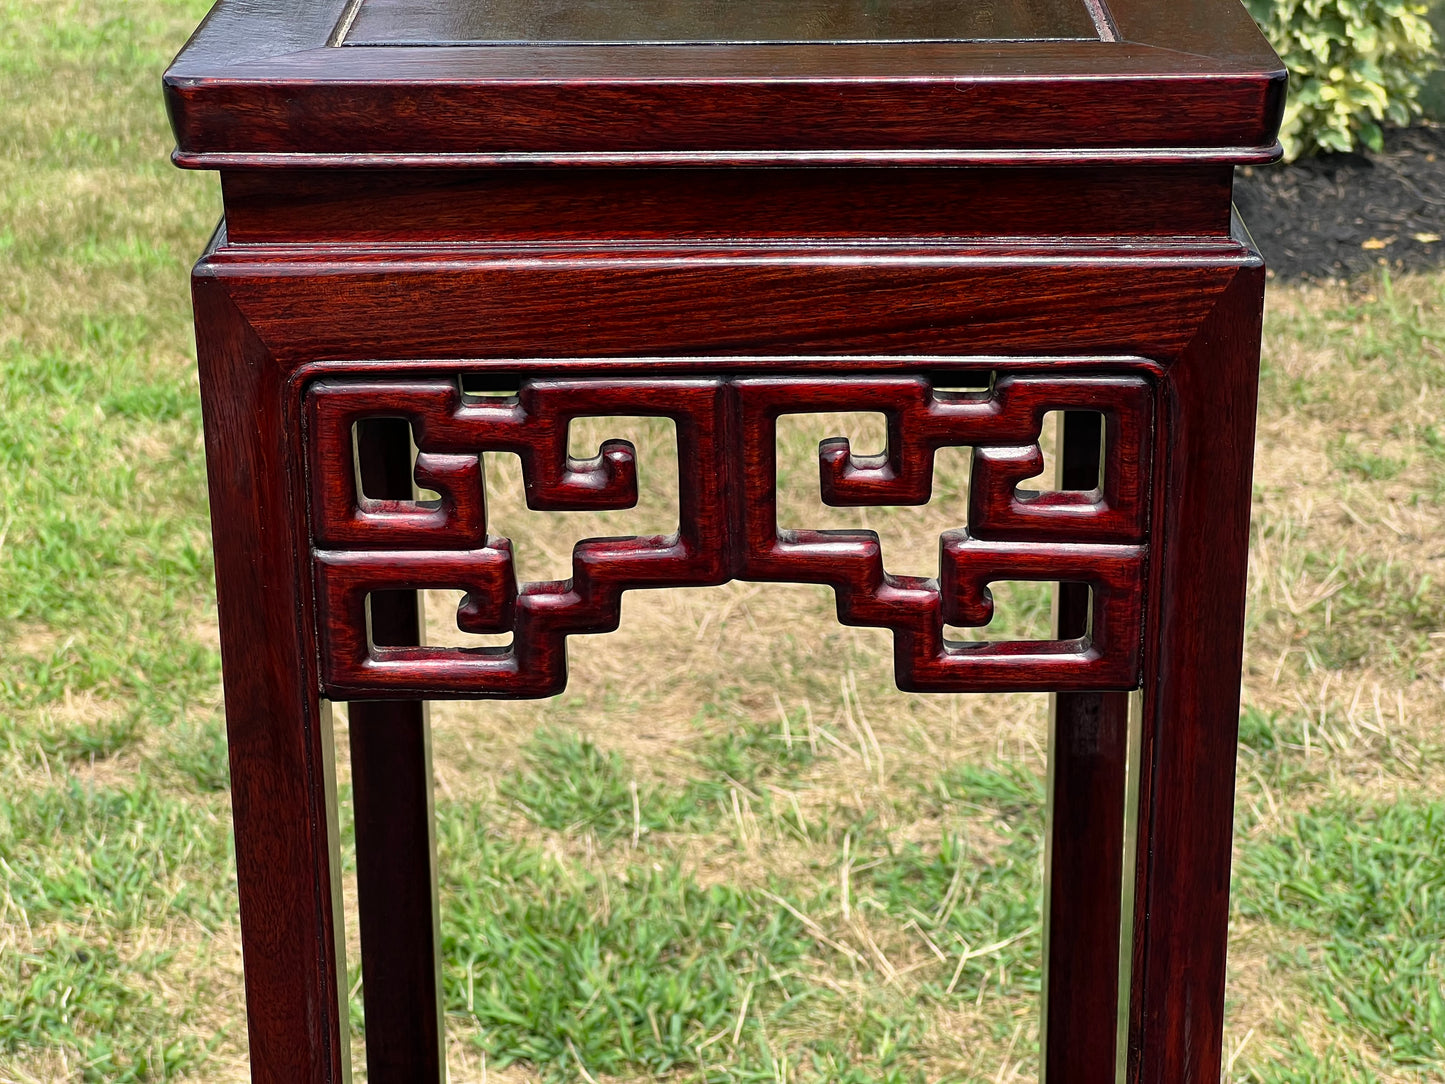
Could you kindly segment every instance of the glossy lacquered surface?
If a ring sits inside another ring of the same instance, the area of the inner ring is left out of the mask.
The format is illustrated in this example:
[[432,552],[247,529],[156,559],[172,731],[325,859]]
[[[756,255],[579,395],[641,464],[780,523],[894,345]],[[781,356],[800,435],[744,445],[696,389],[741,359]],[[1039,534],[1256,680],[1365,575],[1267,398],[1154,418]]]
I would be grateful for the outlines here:
[[[1148,577],[1119,580],[1122,590],[1143,592],[1140,886],[1121,902],[1123,738],[1118,693],[1061,693],[1054,758],[1053,862],[1048,1027],[1051,1080],[1113,1080],[1113,1027],[1121,906],[1133,910],[1130,1053],[1138,1080],[1211,1081],[1218,1067],[1252,410],[1262,273],[1248,248],[1182,244],[1112,253],[1054,245],[940,248],[843,254],[800,249],[696,253],[686,248],[544,258],[461,245],[434,256],[350,250],[293,251],[223,244],[198,268],[197,290],[230,725],[255,1072],[259,1080],[332,1080],[344,1047],[337,1024],[331,849],[335,838],[322,815],[328,798],[322,694],[375,696],[382,688],[364,668],[356,682],[314,669],[358,658],[356,611],[335,603],[308,550],[324,563],[367,570],[383,588],[442,584],[477,590],[477,621],[494,595],[491,556],[469,556],[470,533],[445,560],[404,530],[379,554],[365,547],[331,528],[327,479],[346,480],[307,450],[306,397],[383,392],[394,416],[414,413],[430,456],[416,481],[448,487],[448,457],[484,440],[480,429],[428,432],[422,401],[467,378],[582,382],[564,400],[587,412],[638,409],[639,395],[700,396],[712,405],[689,414],[712,426],[734,415],[715,404],[755,380],[802,407],[861,388],[968,385],[982,371],[1042,377],[1059,390],[1117,371],[1123,359],[1140,357],[1154,393]],[[488,691],[473,662],[424,662],[380,638],[374,657],[401,664],[391,695]],[[814,572],[792,559],[760,578],[850,580],[849,565],[866,566],[869,542],[860,538],[814,556]],[[615,447],[595,469],[551,458],[557,484],[582,485],[588,470],[619,471],[594,499],[625,499],[627,450]],[[877,465],[852,474],[841,449],[825,449],[824,464],[867,500],[899,499],[912,467],[873,493]],[[421,884],[391,881],[362,901],[362,911],[415,913],[429,898]],[[728,548],[699,547],[693,583],[728,575]],[[974,314],[950,324],[894,322],[907,297],[937,314]],[[429,1034],[399,1023],[377,1049],[413,1049]],[[523,430],[517,404],[494,416],[530,448],[546,429]],[[939,588],[964,619],[980,583]],[[892,588],[890,606],[918,605],[933,588],[904,584]],[[693,303],[669,320],[665,303],[680,273]],[[424,963],[435,942],[424,925],[402,947]],[[391,741],[421,742],[416,725],[395,714]],[[988,575],[1022,576],[1026,552],[1016,552]],[[296,967],[300,945],[322,946],[316,971]],[[412,999],[368,1019],[404,1021],[419,1003]],[[1070,544],[1040,541],[1038,554],[1067,561]],[[415,810],[414,834],[428,823],[415,797],[388,807]],[[880,355],[859,350],[882,341],[918,352]],[[431,513],[393,506],[366,513],[401,518]],[[798,316],[780,324],[780,292]],[[777,353],[798,343],[827,353]],[[1089,580],[1053,563],[1050,575]]]
[[[1237,0],[1023,0],[988,5],[996,25],[1016,27],[1093,27],[1084,40],[965,40],[816,42],[817,12],[875,11],[910,34],[937,28],[918,20],[979,18],[984,5],[914,3],[900,8],[841,0],[712,6],[691,0],[668,7],[698,37],[767,15],[771,42],[740,40],[711,45],[655,43],[650,33],[606,44],[562,44],[540,40],[480,45],[356,44],[358,28],[397,19],[397,41],[423,33],[400,28],[425,21],[434,40],[458,33],[491,10],[526,19],[550,9],[527,4],[353,7],[340,0],[223,0],[166,74],[166,94],[183,165],[278,165],[278,156],[306,155],[302,162],[478,165],[596,157],[631,164],[680,155],[741,160],[753,155],[851,156],[890,163],[923,153],[931,160],[964,160],[971,154],[1013,161],[1026,152],[1149,150],[1164,159],[1268,157],[1274,152],[1286,74]],[[602,1],[567,9],[598,24]],[[647,0],[618,0],[616,22],[628,27],[628,4]]]
[[[899,684],[929,691],[1054,690],[1042,1068],[1048,1084],[1112,1084],[1121,1061],[1132,1083],[1216,1084],[1220,1071],[1234,764],[1263,268],[1228,206],[1232,166],[1274,154],[1285,73],[1235,0],[999,0],[994,5],[828,0],[728,5],[698,1],[222,0],[165,77],[181,164],[222,169],[227,219],[194,275],[230,751],[252,1076],[260,1082],[339,1084],[351,1062],[329,698],[348,699],[368,1073],[371,1084],[440,1084],[445,1074],[427,716],[422,698],[549,696],[565,686],[567,638],[615,627],[625,590],[742,579],[831,584],[842,621],[893,630]],[[517,583],[508,542],[488,530],[480,457],[497,449],[519,454],[534,509],[626,507],[641,486],[630,445],[610,440],[589,460],[567,454],[571,419],[626,414],[674,419],[683,485],[675,534],[579,543],[567,581]],[[861,410],[888,415],[888,448],[873,458],[832,440],[819,447],[818,493],[832,505],[926,502],[939,447],[975,448],[967,520],[939,538],[940,577],[895,577],[875,536],[785,529],[776,522],[774,422],[781,413]],[[990,583],[1013,578],[1061,583],[1052,639],[964,646],[944,637],[945,626],[987,627]],[[462,649],[423,645],[416,592],[435,587],[465,590],[457,628],[512,638],[509,647]],[[1032,494],[1044,413],[1063,414],[1058,485]]]
[[233,242],[354,243],[487,241],[542,242],[847,240],[858,242],[884,239],[933,240],[1041,235],[1060,238],[1228,236],[1232,164],[1192,163],[1182,165],[1010,167],[751,167],[428,169],[244,169],[223,171],[229,237]]
[[[458,381],[322,380],[306,394],[312,529],[325,691],[332,698],[461,696],[537,697],[560,694],[566,686],[565,637],[617,629],[622,592],[628,589],[715,585],[733,578],[825,583],[835,588],[840,622],[893,630],[897,684],[915,691],[1129,688],[1138,685],[1154,391],[1147,377],[1049,372],[1001,377],[988,392],[942,395],[921,377],[786,377],[524,380],[516,397],[466,397]],[[481,454],[487,450],[519,454],[530,507],[555,511],[633,507],[639,496],[634,454],[626,442],[606,442],[595,459],[577,460],[565,451],[569,422],[582,416],[665,416],[677,423],[681,523],[671,536],[579,542],[567,581],[519,584],[513,570],[510,542],[487,533]],[[889,449],[881,460],[855,458],[846,442],[825,442],[818,456],[823,501],[840,506],[926,504],[931,496],[935,451],[944,445],[973,447],[968,525],[940,537],[941,576],[935,580],[890,575],[874,533],[784,530],[776,522],[775,421],[782,413],[882,411],[890,423]],[[1085,635],[1060,640],[950,643],[943,625],[982,627],[993,617],[988,585],[1002,580],[1040,580],[1084,584],[1092,594]],[[457,588],[467,593],[455,621],[464,632],[513,635],[510,647],[476,649],[378,645],[368,637],[367,600],[379,592]],[[1108,450],[1093,483],[1075,489],[1034,493],[1018,486],[1044,466],[1037,439],[1046,412],[1093,412],[1104,418]],[[358,492],[353,432],[389,416],[407,420],[417,446],[416,484],[440,495],[433,503],[373,500]]]
[[363,0],[340,42],[349,45],[532,43],[682,43],[898,41],[1098,39],[1098,31],[1083,0],[1018,0],[1005,4],[972,0],[753,0],[747,4],[726,0],[455,0]]

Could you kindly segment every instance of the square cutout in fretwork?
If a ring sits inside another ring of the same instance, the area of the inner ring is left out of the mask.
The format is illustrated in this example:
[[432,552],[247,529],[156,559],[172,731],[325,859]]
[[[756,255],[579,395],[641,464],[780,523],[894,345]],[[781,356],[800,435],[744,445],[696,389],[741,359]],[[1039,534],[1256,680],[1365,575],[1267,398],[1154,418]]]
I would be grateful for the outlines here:
[[637,471],[637,502],[626,509],[539,511],[528,506],[523,464],[516,453],[492,451],[483,453],[487,532],[512,539],[514,567],[520,583],[568,580],[572,576],[574,546],[585,540],[597,538],[668,536],[679,529],[677,432],[671,418],[635,417],[587,417],[573,420],[568,426],[567,452],[577,462],[596,460],[605,444],[624,440],[632,449]]
[[[1107,459],[1105,417],[1098,411],[1048,411],[1044,416],[1038,443],[1043,465],[1039,473],[1016,484],[1015,495],[1030,493],[1073,492],[1084,493],[1103,492]],[[1066,454],[1071,462],[1068,470],[1062,474],[1060,460]]]
[[971,449],[965,445],[939,448],[935,460],[929,504],[899,504],[841,507],[825,504],[820,490],[819,459],[821,446],[846,439],[852,458],[863,461],[882,459],[888,452],[887,418],[879,412],[853,412],[784,414],[778,418],[776,436],[778,520],[779,531],[872,531],[879,536],[885,566],[891,574],[932,578],[939,574],[939,539],[934,527],[942,511],[955,526],[966,525]]
[[[1062,585],[1052,581],[997,580],[989,583],[987,587],[993,611],[991,619],[985,626],[964,626],[945,624],[942,634],[948,646],[976,643],[1019,641],[1044,642],[1055,641],[1055,595]],[[1087,584],[1078,584],[1086,592],[1090,591]]]
[[414,627],[401,631],[396,626],[399,614],[403,625],[411,624],[418,615],[416,593],[405,590],[383,590],[370,592],[365,597],[365,611],[368,645],[373,652],[376,648],[418,646],[422,641]]
[[[439,506],[440,494],[417,483],[415,476],[417,449],[410,421],[403,417],[378,416],[361,419],[352,425],[352,449],[356,491],[364,507],[388,500],[413,502],[420,507],[434,509]],[[394,450],[405,447],[408,451],[408,465],[404,469],[394,456],[384,457],[378,454],[380,449]]]
[[507,374],[474,373],[461,375],[458,379],[464,398],[468,400],[517,400],[520,392],[521,380],[515,376]]

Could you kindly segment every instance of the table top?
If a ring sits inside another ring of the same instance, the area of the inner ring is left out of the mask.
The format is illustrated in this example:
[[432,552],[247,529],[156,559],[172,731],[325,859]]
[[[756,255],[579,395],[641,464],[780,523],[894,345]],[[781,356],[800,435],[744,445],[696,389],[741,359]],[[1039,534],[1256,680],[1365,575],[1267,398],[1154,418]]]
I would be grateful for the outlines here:
[[1099,28],[1084,0],[1017,0],[1007,3],[947,0],[580,0],[362,0],[339,42],[344,45],[469,45],[515,43],[590,44],[694,44],[1066,40],[1099,40]]
[[1286,72],[1237,0],[658,0],[220,0],[166,74],[166,94],[182,166],[215,167],[284,165],[487,165],[513,162],[582,163],[837,161],[878,163],[1209,158],[1250,162],[1271,156],[1282,109]]

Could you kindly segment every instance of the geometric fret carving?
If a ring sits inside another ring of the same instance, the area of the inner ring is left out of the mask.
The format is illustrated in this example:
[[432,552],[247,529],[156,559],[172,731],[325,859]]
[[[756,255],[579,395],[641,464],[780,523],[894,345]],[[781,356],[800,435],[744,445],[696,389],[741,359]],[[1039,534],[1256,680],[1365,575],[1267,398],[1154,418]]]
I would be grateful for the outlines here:
[[[509,398],[464,395],[456,379],[322,379],[307,387],[305,408],[313,565],[324,691],[337,699],[550,696],[566,687],[566,636],[615,630],[625,589],[717,585],[732,579],[818,583],[834,588],[840,622],[892,630],[898,685],[918,692],[1133,688],[1139,680],[1153,432],[1153,386],[1136,375],[1003,376],[985,391],[946,394],[917,376],[529,379]],[[517,584],[509,541],[488,535],[482,455],[493,450],[518,454],[529,507],[545,510],[621,509],[637,503],[636,455],[627,441],[607,441],[596,458],[576,459],[566,452],[569,422],[591,416],[659,416],[677,424],[680,524],[672,536],[579,541],[568,580]],[[784,413],[876,411],[887,418],[888,446],[879,457],[854,457],[845,439],[823,441],[819,451],[821,496],[829,506],[927,504],[939,447],[972,446],[968,526],[941,535],[939,578],[896,576],[886,571],[878,537],[871,531],[783,531],[776,519],[776,419]],[[944,625],[985,627],[993,614],[988,583],[1008,580],[1079,582],[1090,586],[1093,602],[1088,631],[1081,639],[963,643],[944,640]],[[365,601],[371,591],[454,588],[466,592],[456,617],[462,632],[513,633],[510,647],[381,646],[368,642]],[[1105,418],[1102,484],[1097,490],[1029,493],[1018,486],[1043,468],[1038,440],[1046,412],[1096,410]],[[352,426],[370,418],[406,418],[418,447],[415,481],[440,496],[433,501],[373,500],[358,492]]]
[[[543,697],[565,688],[565,636],[616,630],[624,589],[717,585],[728,581],[723,460],[724,384],[716,379],[669,380],[538,380],[526,382],[515,399],[465,398],[455,382],[322,381],[307,392],[315,567],[325,683],[348,694],[426,692],[439,696]],[[609,442],[595,459],[579,460],[567,455],[567,423],[575,418],[601,415],[661,416],[673,419],[678,430],[680,525],[672,536],[581,541],[574,549],[571,579],[516,585],[507,541],[486,536],[481,452],[510,451],[521,456],[528,507],[546,510],[621,509],[636,505],[635,453],[628,442]],[[514,632],[511,648],[368,647],[362,606],[368,590],[444,588],[466,590],[457,624],[467,632]],[[352,425],[371,416],[409,419],[419,451],[417,481],[442,496],[434,508],[415,502],[357,501],[351,454]]]
[[[891,628],[894,634],[895,676],[900,688],[915,691],[977,691],[1131,687],[1137,680],[1142,623],[1143,549],[1152,408],[1151,386],[1139,377],[1002,377],[987,392],[941,395],[918,377],[879,377],[840,381],[787,378],[744,379],[737,382],[742,424],[742,465],[749,496],[742,509],[745,545],[739,579],[823,583],[835,589],[839,619],[843,624]],[[878,458],[853,458],[846,440],[825,440],[820,447],[820,486],[829,505],[919,505],[930,499],[936,449],[961,445],[973,446],[968,529],[943,534],[939,580],[887,574],[877,536],[871,531],[779,531],[776,514],[775,419],[784,412],[879,411],[887,418],[887,449]],[[1089,642],[1057,641],[946,643],[943,625],[985,626],[993,615],[987,583],[1002,580],[1084,581],[1093,588],[1094,612]],[[1072,409],[1104,412],[1106,454],[1103,491],[1020,493],[1016,484],[1039,473],[1044,463],[1038,442],[1046,412]]]

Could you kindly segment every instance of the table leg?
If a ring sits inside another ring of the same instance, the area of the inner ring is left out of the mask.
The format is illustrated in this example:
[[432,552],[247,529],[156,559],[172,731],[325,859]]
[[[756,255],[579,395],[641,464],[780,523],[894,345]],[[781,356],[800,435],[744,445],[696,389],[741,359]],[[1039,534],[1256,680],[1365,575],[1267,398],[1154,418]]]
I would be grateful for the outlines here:
[[330,715],[320,698],[304,585],[305,548],[294,487],[300,477],[299,423],[280,367],[227,295],[225,282],[198,271],[194,294],[220,626],[252,1079],[258,1084],[334,1084],[349,1079],[349,1053],[345,1011],[344,961]]
[[1131,1079],[1148,1084],[1214,1084],[1220,1079],[1235,771],[1264,270],[1259,264],[1242,268],[1162,382],[1162,477],[1157,481],[1152,537],[1164,540],[1153,556],[1141,736],[1139,834],[1130,1049]]
[[[444,1038],[440,981],[440,957],[430,733],[426,703],[418,701],[352,702],[349,718],[368,1075],[369,1084],[439,1084],[444,1078]],[[414,496],[409,423],[399,419],[378,419],[361,426],[357,446],[362,491],[372,498],[409,500]],[[375,643],[390,645],[421,644],[421,612],[417,592],[399,591],[374,594],[371,601],[371,630]]]
[[[1053,696],[1049,764],[1050,779],[1048,884],[1045,921],[1044,1080],[1049,1084],[1112,1084],[1115,1078],[1128,703],[1128,692],[1073,692]],[[1087,490],[1098,485],[1101,457],[1102,417],[1097,413],[1069,412],[1060,415],[1058,487]],[[1058,588],[1057,635],[1062,639],[1081,637],[1086,633],[1091,598],[1087,584],[1065,583]]]

